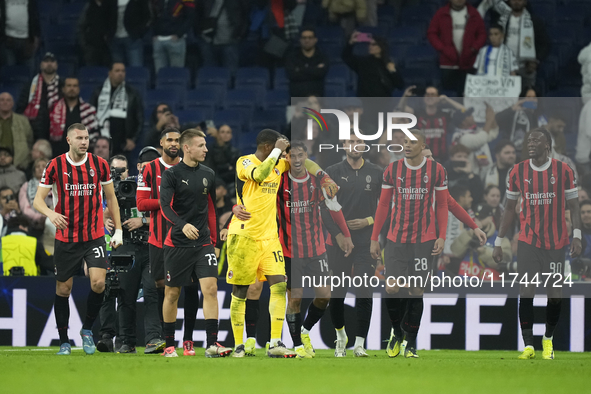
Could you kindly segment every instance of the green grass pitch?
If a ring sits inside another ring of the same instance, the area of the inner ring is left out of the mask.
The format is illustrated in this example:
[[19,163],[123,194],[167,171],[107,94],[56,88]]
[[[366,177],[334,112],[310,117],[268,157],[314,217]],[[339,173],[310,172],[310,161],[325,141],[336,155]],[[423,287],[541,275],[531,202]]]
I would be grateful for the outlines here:
[[258,356],[241,359],[205,359],[202,349],[196,349],[197,357],[184,357],[179,349],[180,358],[168,359],[156,355],[146,356],[140,347],[137,355],[126,355],[97,353],[87,357],[81,349],[74,349],[70,357],[56,356],[57,348],[18,348],[0,347],[0,360],[1,392],[7,394],[30,393],[99,393],[103,394],[164,393],[324,393],[393,393],[397,392],[418,393],[493,393],[497,394],[534,393],[589,392],[589,372],[591,365],[591,353],[556,352],[556,360],[541,360],[541,350],[536,353],[537,359],[525,361],[515,359],[519,352],[501,351],[419,351],[420,359],[388,358],[384,351],[368,351],[370,358],[356,359],[350,350],[345,359],[335,359],[331,350],[319,350],[315,359],[271,359],[263,356],[264,350],[257,348]]

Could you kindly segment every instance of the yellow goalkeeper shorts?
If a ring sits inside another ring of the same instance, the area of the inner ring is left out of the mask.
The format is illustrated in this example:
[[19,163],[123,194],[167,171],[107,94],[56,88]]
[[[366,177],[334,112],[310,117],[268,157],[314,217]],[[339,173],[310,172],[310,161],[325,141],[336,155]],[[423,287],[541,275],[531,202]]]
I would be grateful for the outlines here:
[[285,275],[285,264],[282,252],[282,246],[278,239],[256,240],[243,236],[235,234],[228,235],[227,250],[228,265],[227,278],[227,283],[238,285],[249,285],[255,283],[256,277],[261,281],[266,281],[266,276],[275,275]]

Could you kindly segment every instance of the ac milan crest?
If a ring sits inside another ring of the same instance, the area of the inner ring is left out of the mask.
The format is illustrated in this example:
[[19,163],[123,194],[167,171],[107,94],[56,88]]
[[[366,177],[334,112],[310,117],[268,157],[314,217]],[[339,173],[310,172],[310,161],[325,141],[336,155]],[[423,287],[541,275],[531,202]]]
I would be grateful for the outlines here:
[[429,178],[426,174],[423,178],[423,182],[426,183],[428,183],[429,179]]
[[93,169],[91,168],[89,172],[90,176],[93,177],[94,177],[95,173]]

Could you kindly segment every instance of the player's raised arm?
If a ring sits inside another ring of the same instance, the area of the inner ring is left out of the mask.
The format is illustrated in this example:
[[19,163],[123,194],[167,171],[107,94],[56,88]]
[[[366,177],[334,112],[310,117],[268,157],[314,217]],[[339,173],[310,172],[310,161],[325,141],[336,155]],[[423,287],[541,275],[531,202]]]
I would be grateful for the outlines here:
[[255,165],[249,158],[242,158],[237,161],[236,168],[238,178],[244,180],[252,180],[258,183],[263,182],[270,174],[280,157],[283,151],[289,146],[289,142],[284,139],[278,139],[275,144],[275,147],[267,157],[260,165]]
[[310,159],[306,159],[305,166],[308,172],[313,175],[320,180],[320,184],[324,192],[326,198],[333,199],[336,195],[338,191],[338,186],[327,173],[323,171],[321,167],[316,163]]

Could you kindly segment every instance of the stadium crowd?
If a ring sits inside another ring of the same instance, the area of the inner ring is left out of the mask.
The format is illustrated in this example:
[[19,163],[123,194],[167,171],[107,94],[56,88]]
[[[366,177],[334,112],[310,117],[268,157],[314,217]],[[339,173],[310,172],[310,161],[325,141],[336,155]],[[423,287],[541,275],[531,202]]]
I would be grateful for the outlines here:
[[[160,132],[169,125],[183,130],[197,125],[209,135],[206,164],[216,171],[218,188],[217,217],[227,218],[234,200],[234,165],[241,152],[252,150],[256,133],[267,125],[289,135],[306,127],[302,106],[316,109],[332,104],[350,114],[359,112],[361,129],[375,130],[375,112],[399,109],[416,114],[433,156],[448,170],[451,194],[479,221],[487,224],[490,247],[501,216],[508,170],[521,159],[526,131],[545,125],[554,138],[552,157],[564,161],[580,173],[581,202],[590,195],[591,135],[588,119],[591,107],[572,98],[560,107],[540,96],[582,96],[584,102],[589,98],[589,45],[589,11],[576,1],[483,0],[418,1],[231,1],[182,2],[119,0],[64,1],[66,0],[2,2],[0,96],[0,198],[3,236],[26,229],[52,255],[54,227],[31,206],[37,186],[47,160],[68,150],[64,132],[71,123],[83,123],[91,133],[93,152],[105,159],[123,153],[134,169],[140,148],[159,145]],[[518,102],[496,113],[489,107],[484,121],[477,123],[462,99],[466,75],[521,75],[523,88]],[[439,268],[459,275],[474,266],[498,270],[485,247],[472,248],[470,230],[449,223],[447,243]],[[382,168],[402,155],[371,152],[368,158]],[[328,154],[317,157],[320,164],[326,167],[343,159],[342,155]],[[383,108],[363,108],[367,97],[384,97]],[[578,31],[575,41],[565,44],[565,27]],[[35,273],[51,274],[51,267],[39,259]],[[582,69],[573,76],[577,52]],[[319,97],[350,97],[322,102]],[[394,133],[394,142],[400,143],[402,133]],[[580,95],[572,87],[581,85],[581,73],[583,83]],[[529,37],[536,45],[522,41],[519,37]],[[288,106],[288,97],[301,97]],[[511,254],[515,257],[516,240]]]

